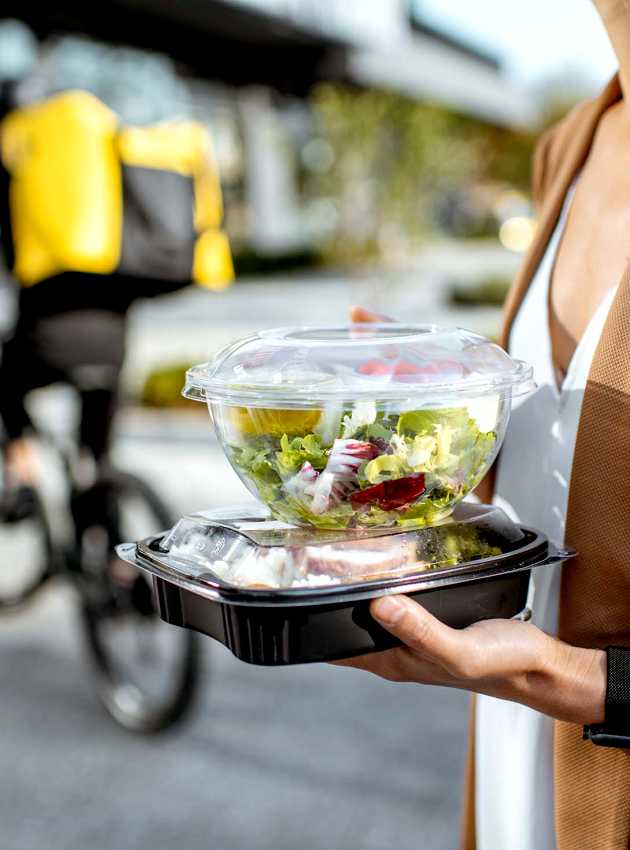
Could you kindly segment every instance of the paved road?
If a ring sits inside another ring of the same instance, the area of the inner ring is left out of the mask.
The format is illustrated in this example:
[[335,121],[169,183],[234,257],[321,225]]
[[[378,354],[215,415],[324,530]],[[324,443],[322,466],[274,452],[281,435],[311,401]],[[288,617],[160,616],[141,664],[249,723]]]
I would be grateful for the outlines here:
[[[64,588],[53,588],[26,614],[0,622],[0,850],[395,850],[454,850],[456,838],[468,699],[457,692],[387,684],[355,671],[319,666],[275,670],[250,668],[207,639],[205,648],[206,682],[196,716],[183,730],[159,739],[142,740],[121,732],[98,710],[77,644],[73,599]],[[203,358],[218,346],[260,326],[339,321],[350,303],[357,302],[406,318],[463,324],[487,333],[496,330],[497,310],[450,311],[444,298],[447,277],[476,277],[480,269],[509,274],[516,258],[485,248],[460,250],[447,245],[425,255],[415,272],[389,279],[336,277],[275,280],[241,285],[216,299],[196,291],[142,307],[133,319],[129,349],[131,385],[154,363]],[[119,464],[140,471],[156,484],[179,513],[247,497],[200,416],[162,420],[135,412],[122,417],[115,452]],[[39,405],[54,423],[64,423],[66,404],[63,394],[59,403],[44,396]],[[10,567],[0,533],[0,570]]]
[[[159,739],[138,739],[117,729],[101,712],[94,699],[78,647],[72,596],[61,587],[48,591],[28,613],[0,622],[0,756],[0,850],[321,850],[451,850],[455,848],[466,720],[466,698],[459,693],[384,683],[360,673],[321,665],[278,670],[252,668],[237,661],[225,650],[208,639],[205,647],[206,681],[196,715],[184,729]],[[152,476],[181,511],[224,497],[241,500],[246,494],[213,442],[160,440],[157,428],[149,440],[145,428],[123,434],[117,445],[118,461]]]

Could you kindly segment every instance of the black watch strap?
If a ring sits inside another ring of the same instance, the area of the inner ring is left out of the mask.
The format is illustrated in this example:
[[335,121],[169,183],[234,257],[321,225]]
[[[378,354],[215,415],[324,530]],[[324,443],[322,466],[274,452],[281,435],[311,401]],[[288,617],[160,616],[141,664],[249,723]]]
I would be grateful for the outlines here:
[[598,745],[611,747],[630,748],[630,648],[611,646],[606,648],[607,660],[607,687],[604,723],[584,727],[584,739]]
[[630,648],[616,647],[607,647],[607,686],[605,724],[626,730],[630,736]]

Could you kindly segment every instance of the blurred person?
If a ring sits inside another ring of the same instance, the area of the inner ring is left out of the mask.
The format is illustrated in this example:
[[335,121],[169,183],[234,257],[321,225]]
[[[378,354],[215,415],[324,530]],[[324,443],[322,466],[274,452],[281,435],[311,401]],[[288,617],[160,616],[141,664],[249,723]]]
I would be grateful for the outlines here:
[[[29,441],[32,425],[25,402],[30,391],[59,382],[73,386],[82,400],[78,444],[85,458],[98,464],[107,457],[125,351],[126,317],[131,305],[139,298],[171,293],[193,282],[219,289],[232,279],[228,244],[218,228],[221,214],[218,181],[205,150],[205,130],[192,122],[144,128],[119,129],[114,115],[99,100],[84,92],[62,93],[36,106],[12,110],[11,89],[6,87],[3,98],[4,121],[0,122],[0,228],[6,263],[20,283],[17,321],[12,335],[4,345],[0,365],[0,415],[5,431],[4,449],[7,483],[16,487],[33,482],[34,466]],[[94,268],[118,267],[111,273],[95,273]],[[41,185],[47,186],[48,195],[40,205]]]
[[[533,189],[539,212],[539,229],[506,303],[502,341],[512,355],[532,363],[539,389],[516,408],[495,469],[481,486],[481,499],[493,499],[519,520],[575,547],[579,556],[562,569],[534,576],[533,622],[484,621],[462,630],[449,629],[408,597],[385,597],[372,603],[372,616],[403,642],[400,648],[338,663],[369,671],[394,682],[415,682],[459,688],[476,693],[472,722],[473,738],[468,762],[463,849],[489,850],[621,850],[630,846],[630,489],[630,3],[626,0],[594,0],[619,60],[619,72],[597,99],[581,104],[541,139],[534,158]],[[354,320],[375,320],[371,314],[357,308]]]
[[[4,451],[9,484],[32,483],[34,470],[33,458],[28,438],[32,424],[24,402],[30,390],[61,381],[80,385],[80,369],[92,369],[92,378],[82,388],[81,445],[90,449],[95,460],[100,460],[106,450],[114,409],[118,381],[124,358],[124,316],[129,305],[126,298],[117,301],[110,286],[92,288],[93,283],[69,273],[45,282],[38,287],[20,289],[18,300],[18,319],[12,334],[4,345],[0,362],[0,385],[3,389],[0,400],[0,415],[5,434]],[[0,156],[0,233],[6,266],[11,269],[15,262],[10,204],[11,177]],[[0,121],[17,106],[16,83],[5,83],[0,92]],[[2,126],[0,122],[0,154],[2,150]]]

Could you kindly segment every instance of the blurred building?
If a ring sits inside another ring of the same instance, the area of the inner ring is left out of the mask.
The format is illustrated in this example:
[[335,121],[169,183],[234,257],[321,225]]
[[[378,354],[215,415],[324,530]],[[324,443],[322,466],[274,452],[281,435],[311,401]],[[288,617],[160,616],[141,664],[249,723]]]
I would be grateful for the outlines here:
[[464,113],[482,117],[494,123],[512,126],[529,126],[537,115],[533,97],[506,80],[495,57],[475,46],[455,38],[430,26],[422,19],[418,4],[411,4],[406,0],[283,0],[233,0],[236,5],[267,12],[325,38],[342,41],[347,47],[345,72],[348,79],[358,84],[394,89],[412,97],[436,100]]
[[[520,127],[532,122],[535,112],[533,100],[522,91],[515,91],[493,56],[427,26],[406,0],[180,0],[118,0],[94,4],[65,0],[46,5],[37,0],[4,0],[0,14],[24,22],[36,36],[41,49],[37,69],[21,88],[22,99],[27,100],[69,87],[83,87],[93,91],[130,123],[144,123],[177,116],[194,116],[211,124],[226,192],[229,228],[234,239],[260,254],[298,251],[311,244],[326,221],[304,208],[299,194],[299,172],[302,165],[323,168],[330,153],[314,137],[307,95],[313,85],[324,80],[397,91],[413,98],[441,103],[456,111],[498,125]],[[4,43],[16,39],[14,24]],[[0,58],[3,44],[0,28]]]

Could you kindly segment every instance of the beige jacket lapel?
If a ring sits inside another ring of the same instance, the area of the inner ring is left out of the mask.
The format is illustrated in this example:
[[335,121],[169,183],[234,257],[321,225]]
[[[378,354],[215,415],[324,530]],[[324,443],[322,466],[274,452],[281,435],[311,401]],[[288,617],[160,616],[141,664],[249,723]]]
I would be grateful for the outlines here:
[[[581,730],[569,724],[556,724],[555,744],[556,794],[556,821],[559,850],[627,850],[630,830],[630,755],[621,751],[604,751],[581,742]],[[587,158],[601,117],[621,96],[619,81],[616,75],[597,99],[576,107],[562,123],[543,136],[536,151],[533,178],[533,192],[539,212],[539,222],[535,237],[506,301],[501,342],[507,349],[512,325],[556,225],[568,190]],[[602,460],[598,452],[607,449],[609,461],[614,448],[612,434],[605,446],[588,441],[594,419],[607,418],[609,425],[617,419],[619,413],[603,408],[597,387],[607,386],[607,397],[616,397],[615,387],[623,386],[630,394],[630,355],[625,371],[620,363],[630,339],[630,265],[621,285],[593,363],[580,424],[569,507],[568,535],[576,528],[589,528],[596,505],[588,497],[588,487],[575,467],[587,466],[580,461],[586,457]],[[564,638],[580,638],[593,631],[591,616],[587,613],[587,622],[582,625],[577,609],[584,610],[584,597],[574,600],[567,584],[576,584],[579,598],[582,589],[577,582],[563,582],[561,626]],[[461,850],[474,850],[476,845],[474,815],[474,740],[471,734],[465,800]],[[495,478],[491,473],[477,491],[484,502],[491,500]],[[613,625],[609,610],[594,611],[596,622],[605,630]],[[630,513],[626,523],[630,548]],[[590,563],[586,569],[597,570],[597,563]],[[614,539],[619,529],[608,529]],[[630,613],[624,620],[630,630]],[[591,548],[583,538],[581,548]],[[572,623],[573,629],[567,627],[567,620]],[[624,630],[618,622],[615,628]],[[600,813],[593,819],[593,811]]]
[[[534,201],[538,209],[539,219],[535,236],[506,299],[499,341],[503,348],[508,349],[511,329],[516,315],[529,287],[559,218],[567,192],[584,164],[590,150],[597,127],[604,112],[622,96],[619,81],[616,74],[596,99],[580,104],[559,124],[543,135],[536,149],[533,167],[532,184]],[[493,497],[498,460],[475,492],[483,502],[490,502]]]

